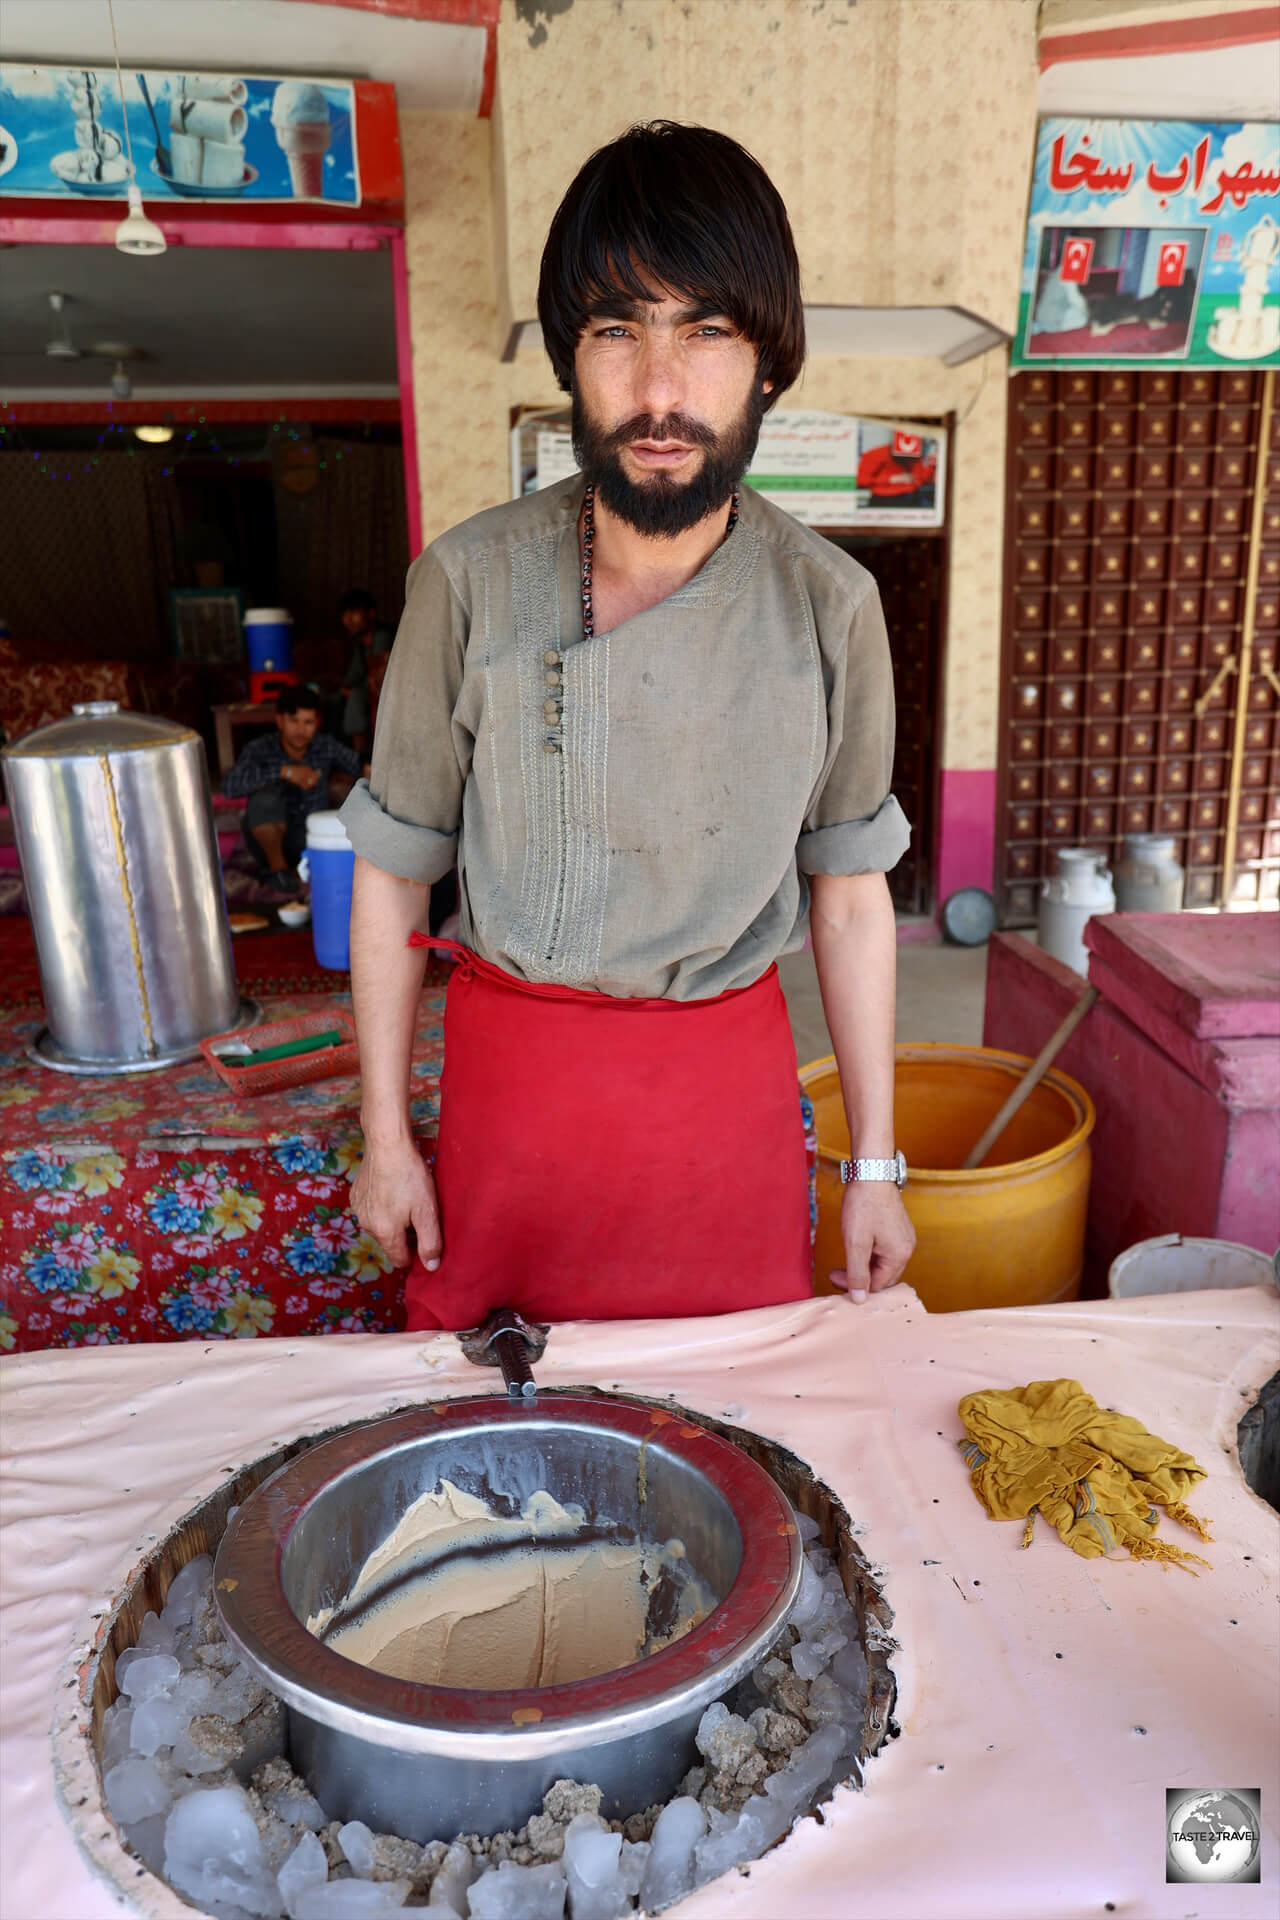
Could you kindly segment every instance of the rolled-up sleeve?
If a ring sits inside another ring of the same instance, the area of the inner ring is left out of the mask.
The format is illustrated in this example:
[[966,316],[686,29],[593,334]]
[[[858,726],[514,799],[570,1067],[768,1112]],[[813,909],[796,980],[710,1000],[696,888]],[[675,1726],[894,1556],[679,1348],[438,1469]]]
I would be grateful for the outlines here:
[[891,789],[895,734],[894,692],[889,643],[877,588],[870,582],[851,615],[845,644],[824,661],[827,680],[828,755],[797,845],[797,866],[806,874],[852,875],[892,870],[909,846],[911,829]]
[[404,613],[397,632],[380,697],[370,776],[353,787],[340,812],[354,851],[386,872],[427,884],[438,881],[456,862],[464,780],[470,764],[470,739],[456,718],[471,614],[454,580],[434,548],[417,558],[409,572]]

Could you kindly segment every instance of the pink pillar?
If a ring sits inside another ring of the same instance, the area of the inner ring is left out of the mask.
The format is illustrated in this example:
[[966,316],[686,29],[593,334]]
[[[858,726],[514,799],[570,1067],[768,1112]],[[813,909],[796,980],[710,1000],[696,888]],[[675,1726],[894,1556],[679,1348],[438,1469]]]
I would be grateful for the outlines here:
[[390,240],[404,477],[410,555],[415,558],[422,548],[421,508],[416,436],[409,285],[404,233],[396,229]]
[[994,882],[995,852],[996,770],[943,770],[940,777],[938,848],[936,867],[936,897],[939,908],[951,894],[963,887],[974,886],[991,891]]

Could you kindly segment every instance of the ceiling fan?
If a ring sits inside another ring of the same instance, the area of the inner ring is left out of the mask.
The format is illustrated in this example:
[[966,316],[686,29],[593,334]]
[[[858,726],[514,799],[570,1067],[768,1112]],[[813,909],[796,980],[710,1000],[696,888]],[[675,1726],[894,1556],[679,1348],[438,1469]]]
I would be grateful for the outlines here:
[[146,350],[127,342],[108,340],[96,342],[85,348],[78,346],[72,338],[67,308],[73,301],[64,293],[54,290],[47,297],[52,316],[52,331],[42,349],[30,350],[18,357],[39,356],[61,361],[73,361],[88,357],[114,362],[111,384],[113,398],[128,399],[133,391],[127,366],[149,359]]

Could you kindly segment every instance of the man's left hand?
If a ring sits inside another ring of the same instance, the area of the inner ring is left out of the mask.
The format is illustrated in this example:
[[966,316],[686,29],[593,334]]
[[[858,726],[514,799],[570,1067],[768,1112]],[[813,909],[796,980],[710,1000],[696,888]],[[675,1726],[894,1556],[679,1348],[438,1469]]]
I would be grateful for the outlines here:
[[831,1272],[832,1283],[856,1302],[865,1301],[868,1292],[878,1292],[893,1286],[901,1277],[915,1247],[915,1232],[898,1189],[890,1182],[854,1182],[845,1187],[842,1205],[841,1227],[846,1255],[846,1269]]

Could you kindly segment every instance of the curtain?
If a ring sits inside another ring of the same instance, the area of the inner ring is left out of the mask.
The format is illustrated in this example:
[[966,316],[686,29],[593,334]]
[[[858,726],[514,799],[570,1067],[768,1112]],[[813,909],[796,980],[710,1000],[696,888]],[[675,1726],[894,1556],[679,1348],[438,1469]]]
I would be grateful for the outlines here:
[[294,491],[298,469],[276,459],[275,502],[280,603],[293,614],[295,668],[337,682],[351,649],[339,623],[336,602],[349,587],[364,587],[375,597],[382,620],[394,630],[402,608],[405,575],[409,561],[402,450],[397,446],[354,444],[337,437],[315,436],[316,459],[307,473],[308,491]]
[[144,455],[108,451],[96,456],[63,451],[36,459],[30,452],[0,451],[0,614],[8,623],[20,659],[26,662],[126,659],[142,664],[171,655],[167,594],[175,580],[178,508],[173,478],[163,474],[160,463]]

